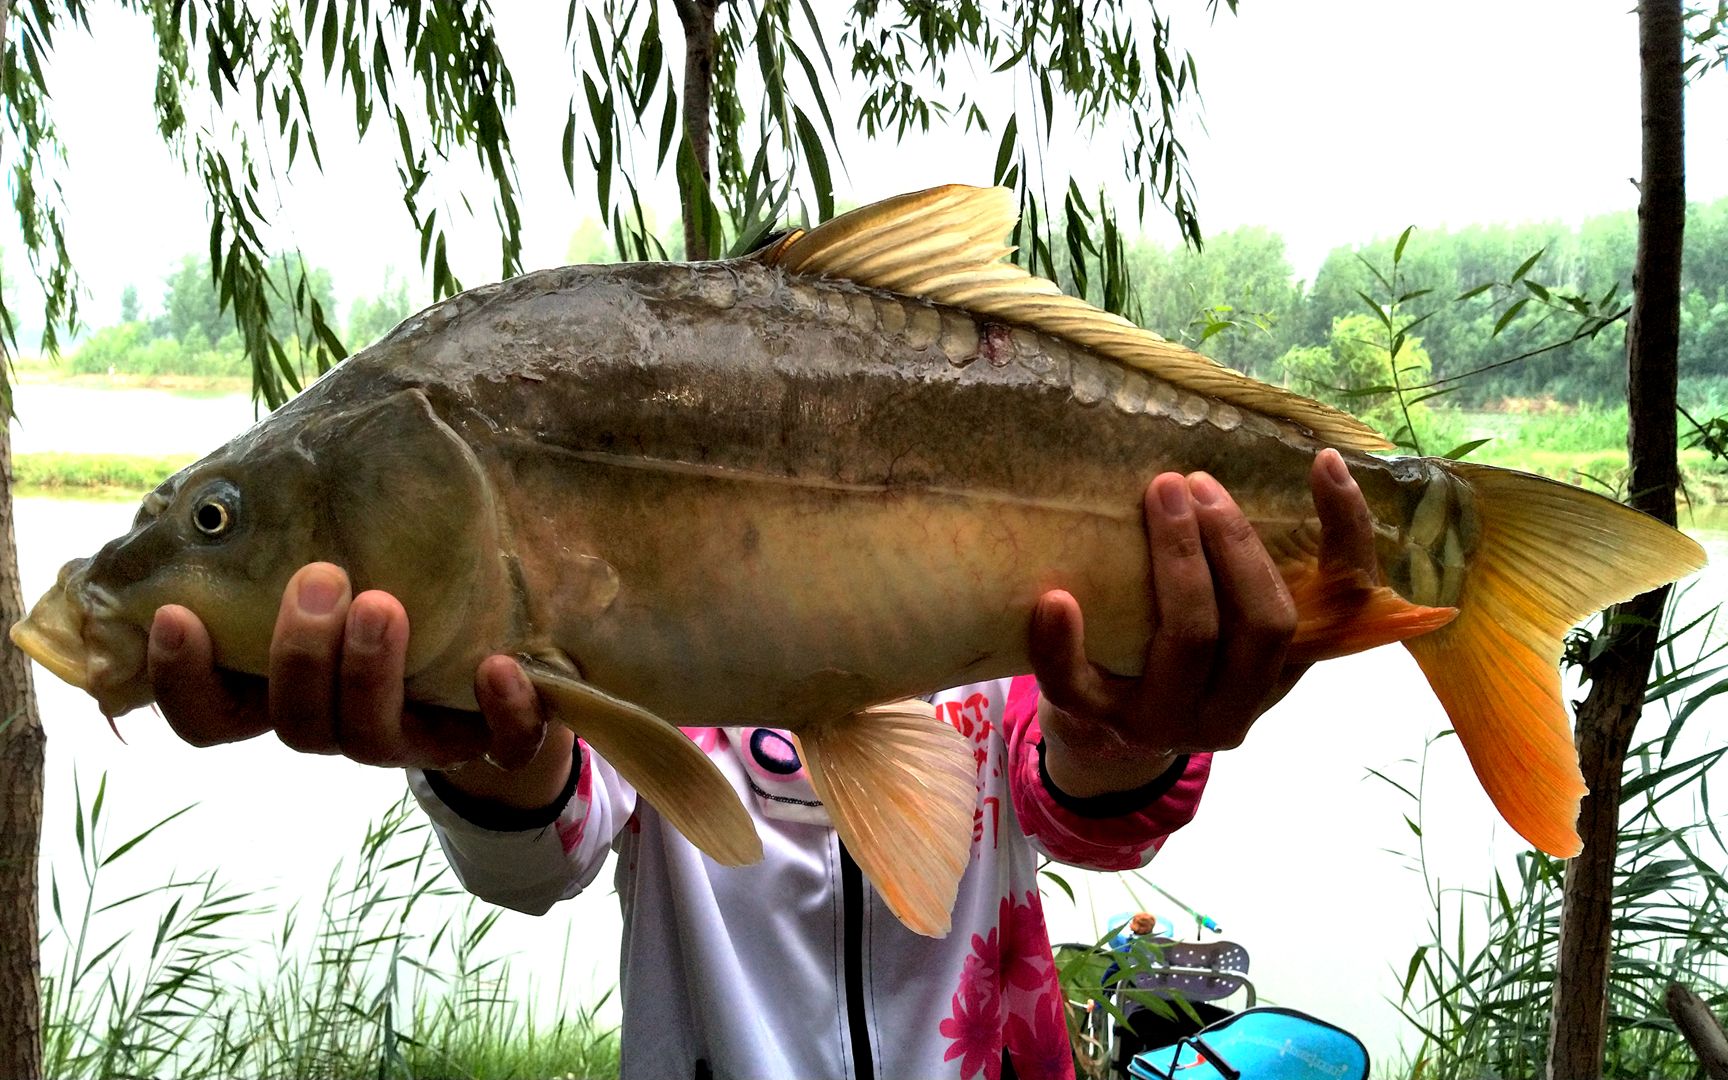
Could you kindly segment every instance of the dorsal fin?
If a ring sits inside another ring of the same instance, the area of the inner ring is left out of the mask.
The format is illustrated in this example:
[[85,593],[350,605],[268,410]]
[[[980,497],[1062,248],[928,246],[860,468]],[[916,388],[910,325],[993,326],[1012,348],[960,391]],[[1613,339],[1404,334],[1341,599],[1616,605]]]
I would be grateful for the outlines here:
[[1011,191],[949,184],[884,200],[841,215],[805,233],[794,232],[751,257],[792,274],[840,279],[962,309],[998,321],[1059,337],[1104,358],[1148,373],[1176,386],[1259,414],[1293,422],[1334,446],[1360,450],[1388,450],[1393,445],[1357,418],[1319,402],[1233,371],[1197,352],[1061,292],[1057,285],[1003,259],[1013,250],[1003,244],[1018,219]]

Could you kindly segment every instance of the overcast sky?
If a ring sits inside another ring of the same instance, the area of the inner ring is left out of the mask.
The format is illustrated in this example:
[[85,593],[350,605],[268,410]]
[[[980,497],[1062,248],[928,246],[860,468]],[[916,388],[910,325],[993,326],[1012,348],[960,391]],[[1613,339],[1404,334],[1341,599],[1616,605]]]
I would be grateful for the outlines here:
[[[1161,4],[1199,65],[1206,102],[1187,138],[1203,228],[1210,233],[1249,223],[1269,226],[1285,236],[1296,273],[1309,277],[1329,248],[1420,225],[1577,219],[1635,205],[1638,141],[1636,22],[1626,0],[1330,0],[1242,3],[1240,15],[1210,23],[1200,0]],[[151,117],[154,52],[145,20],[97,5],[90,35],[68,34],[49,71],[58,123],[71,157],[64,174],[73,250],[89,294],[87,314],[98,326],[117,318],[121,289],[133,283],[151,312],[169,267],[206,244],[208,218],[201,190],[161,143]],[[322,120],[325,173],[301,167],[271,209],[314,263],[331,268],[343,299],[377,289],[388,265],[417,276],[417,242],[400,204],[393,159],[394,132],[381,123],[363,147],[337,137],[352,129],[347,113],[329,111]],[[561,264],[574,228],[595,212],[590,185],[580,174],[574,196],[565,184],[558,147],[571,87],[570,61],[561,48],[563,4],[499,3],[502,44],[517,78],[520,102],[512,127],[523,192],[527,267]],[[900,145],[848,138],[839,197],[857,202],[941,182],[990,182],[996,135],[968,138],[945,134]],[[1689,195],[1699,201],[1728,195],[1728,156],[1724,152],[1728,74],[1717,72],[1689,94]],[[495,226],[485,206],[453,231],[455,269],[471,285],[498,277]],[[1083,189],[1112,181],[1118,156],[1112,133],[1065,135],[1055,157],[1080,170]],[[15,225],[8,217],[0,236],[19,305],[32,305]],[[1174,226],[1152,212],[1146,232],[1173,243]],[[835,109],[841,125],[857,113],[854,100]],[[816,0],[817,10],[842,11],[836,0]]]

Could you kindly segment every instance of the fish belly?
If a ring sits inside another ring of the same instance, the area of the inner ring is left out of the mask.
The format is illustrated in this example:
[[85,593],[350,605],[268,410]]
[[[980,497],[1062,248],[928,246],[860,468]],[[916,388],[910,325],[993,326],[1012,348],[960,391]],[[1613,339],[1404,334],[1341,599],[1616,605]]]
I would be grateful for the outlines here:
[[[551,589],[540,607],[549,638],[576,660],[588,681],[684,726],[758,722],[793,728],[889,700],[1027,670],[1027,624],[1037,597],[1051,587],[1071,590],[1085,607],[1097,660],[1117,670],[1136,671],[1147,630],[1146,555],[1135,492],[1128,491],[1121,515],[1105,516],[1031,501],[924,490],[861,490],[691,469],[567,461],[557,472],[565,493],[563,547],[606,566],[603,603],[589,588]],[[546,559],[534,576],[554,581],[561,570]]]

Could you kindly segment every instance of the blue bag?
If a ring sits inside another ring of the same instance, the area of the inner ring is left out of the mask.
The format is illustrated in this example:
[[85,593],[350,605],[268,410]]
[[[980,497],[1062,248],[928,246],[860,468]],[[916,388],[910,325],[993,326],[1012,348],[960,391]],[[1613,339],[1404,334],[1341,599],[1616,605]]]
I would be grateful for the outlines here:
[[1129,1064],[1129,1075],[1137,1080],[1366,1080],[1370,1068],[1366,1048],[1356,1037],[1332,1025],[1295,1010],[1265,1006],[1242,1011],[1172,1045],[1138,1054]]

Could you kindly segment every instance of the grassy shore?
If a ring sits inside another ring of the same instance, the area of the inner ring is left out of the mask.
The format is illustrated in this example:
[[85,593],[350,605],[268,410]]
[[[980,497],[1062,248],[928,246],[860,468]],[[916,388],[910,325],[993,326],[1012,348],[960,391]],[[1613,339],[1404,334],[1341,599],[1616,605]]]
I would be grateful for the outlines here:
[[136,497],[155,488],[161,481],[191,462],[192,457],[39,452],[18,454],[13,460],[13,478],[16,492],[23,495],[71,495],[79,497]]

